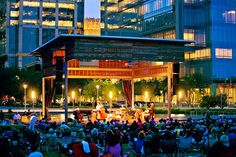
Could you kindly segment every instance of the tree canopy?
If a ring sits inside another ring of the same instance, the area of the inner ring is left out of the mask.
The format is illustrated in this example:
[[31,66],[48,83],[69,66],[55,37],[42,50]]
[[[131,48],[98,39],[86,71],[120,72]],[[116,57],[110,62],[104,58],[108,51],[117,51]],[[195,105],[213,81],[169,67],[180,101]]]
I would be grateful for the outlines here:
[[222,95],[218,95],[216,96],[212,95],[208,96],[203,96],[201,102],[200,101],[200,105],[203,109],[204,108],[210,109],[208,108],[219,106],[221,108],[223,108],[225,106],[227,99],[227,95],[223,94]]

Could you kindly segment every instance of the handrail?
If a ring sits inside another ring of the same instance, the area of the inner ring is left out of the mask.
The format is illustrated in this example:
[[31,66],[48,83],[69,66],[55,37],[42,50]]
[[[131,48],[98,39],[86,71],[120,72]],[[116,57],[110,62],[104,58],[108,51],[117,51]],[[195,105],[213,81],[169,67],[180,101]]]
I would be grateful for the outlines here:
[[208,110],[209,111],[197,110],[192,110],[194,111],[190,111],[190,115],[191,117],[198,116],[205,116],[206,111],[209,115],[215,116],[219,115],[232,116],[236,116],[236,112],[232,111],[225,111],[227,110],[219,111],[221,110],[216,111]]

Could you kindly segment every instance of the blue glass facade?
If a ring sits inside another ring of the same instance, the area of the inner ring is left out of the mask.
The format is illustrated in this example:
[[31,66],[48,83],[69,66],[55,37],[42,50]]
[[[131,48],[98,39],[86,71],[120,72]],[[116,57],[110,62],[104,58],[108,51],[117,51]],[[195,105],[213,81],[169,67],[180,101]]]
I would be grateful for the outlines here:
[[234,0],[226,1],[214,0],[211,5],[211,24],[212,22],[211,31],[211,42],[212,48],[211,46],[212,54],[212,75],[218,78],[222,79],[236,77],[236,1]]
[[6,26],[7,24],[6,35],[6,52],[9,56],[8,65],[22,68],[23,67],[35,60],[34,58],[29,55],[30,52],[39,46],[43,44],[57,35],[61,33],[61,29],[65,33],[84,33],[80,30],[83,30],[83,23],[84,1],[82,0],[77,1],[71,0],[36,0],[32,1],[28,0],[11,0],[7,2],[7,19]]
[[[230,97],[235,100],[228,100],[236,102],[236,91],[234,85],[236,82],[236,0],[155,0],[138,1],[129,0],[121,0],[123,1],[117,2],[118,10],[117,14],[125,14],[125,10],[121,8],[128,8],[135,11],[136,16],[130,16],[126,14],[125,20],[117,22],[117,30],[125,32],[124,25],[134,30],[139,31],[139,36],[159,38],[183,39],[196,41],[195,45],[195,52],[185,52],[185,62],[181,66],[181,76],[196,74],[201,74],[204,78],[206,82],[217,87],[216,91],[212,91],[214,94],[219,92],[219,88],[225,88],[224,92]],[[102,17],[106,17],[109,19],[117,17],[114,12],[111,17],[109,13],[101,12]],[[112,33],[108,27],[104,28],[104,32],[112,34]],[[128,21],[134,21],[132,22],[126,22]]]

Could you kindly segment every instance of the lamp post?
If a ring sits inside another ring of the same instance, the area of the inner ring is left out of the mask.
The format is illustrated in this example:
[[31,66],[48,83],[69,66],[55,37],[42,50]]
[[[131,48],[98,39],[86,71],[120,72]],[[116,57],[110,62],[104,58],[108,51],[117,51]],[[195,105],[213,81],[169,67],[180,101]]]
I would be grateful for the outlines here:
[[[96,85],[96,92],[97,90],[96,97],[96,103],[98,103],[98,91],[100,87],[99,85]],[[95,107],[96,107],[96,106],[95,105]]]
[[148,91],[146,91],[145,94],[146,104],[145,108],[147,108],[148,98]]
[[223,89],[224,88],[220,87],[220,95],[221,93],[220,101],[221,109],[223,109],[222,98]]
[[64,91],[64,87],[66,87],[62,84],[61,86],[62,90],[62,105],[64,102],[64,93],[63,95]]
[[113,95],[112,91],[109,92],[110,104],[110,110],[112,107],[112,99]]
[[33,90],[31,94],[32,100],[33,112],[34,110],[34,106],[35,96],[35,92]]
[[24,109],[26,110],[26,94],[27,84],[23,84],[24,92],[24,106],[25,108]]
[[[178,98],[177,101],[178,99],[177,103],[179,104],[181,100],[182,98],[183,93],[182,93],[180,90],[178,94]],[[183,107],[183,104],[181,103],[181,107]],[[179,106],[180,106],[180,105],[179,105]]]
[[75,101],[75,92],[73,90],[71,94],[72,99],[73,103],[72,101],[73,105],[73,109],[74,109]]
[[81,93],[82,89],[80,87],[79,90],[79,96],[80,106],[81,108]]

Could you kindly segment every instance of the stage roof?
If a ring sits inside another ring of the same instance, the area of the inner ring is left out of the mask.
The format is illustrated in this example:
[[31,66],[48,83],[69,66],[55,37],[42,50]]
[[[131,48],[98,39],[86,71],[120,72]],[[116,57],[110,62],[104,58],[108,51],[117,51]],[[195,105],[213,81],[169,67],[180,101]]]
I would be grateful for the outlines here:
[[85,59],[104,60],[116,60],[139,61],[152,61],[175,62],[184,62],[184,52],[188,52],[194,49],[189,45],[195,41],[183,40],[162,39],[156,38],[127,37],[113,36],[90,36],[70,34],[62,34],[52,39],[46,43],[36,49],[32,52],[33,56],[42,57],[49,55],[54,51],[60,49],[65,49],[65,58],[68,60],[73,59],[77,59],[81,60]]

